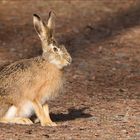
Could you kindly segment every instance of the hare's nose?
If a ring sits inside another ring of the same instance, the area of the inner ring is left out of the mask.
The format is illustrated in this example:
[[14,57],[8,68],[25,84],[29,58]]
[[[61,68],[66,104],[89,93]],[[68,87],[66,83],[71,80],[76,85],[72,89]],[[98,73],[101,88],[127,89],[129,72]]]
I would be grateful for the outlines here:
[[72,63],[72,58],[70,57],[66,60],[70,63]]

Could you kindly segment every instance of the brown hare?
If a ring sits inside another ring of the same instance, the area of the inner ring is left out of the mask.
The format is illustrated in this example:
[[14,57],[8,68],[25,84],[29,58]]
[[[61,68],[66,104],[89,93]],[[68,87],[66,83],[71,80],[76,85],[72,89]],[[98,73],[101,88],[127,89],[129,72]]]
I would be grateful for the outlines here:
[[52,12],[50,12],[47,24],[41,20],[39,16],[35,14],[33,16],[33,21],[35,29],[41,40],[43,52],[41,56],[29,59],[24,59],[13,63],[3,68],[0,72],[0,122],[3,123],[31,124],[32,124],[30,117],[35,114],[40,121],[42,126],[55,126],[56,124],[51,119],[49,115],[49,111],[47,101],[52,98],[56,97],[61,90],[63,85],[63,68],[71,63],[72,59],[70,55],[67,51],[64,45],[59,45],[55,39],[54,36],[55,18],[55,14]]

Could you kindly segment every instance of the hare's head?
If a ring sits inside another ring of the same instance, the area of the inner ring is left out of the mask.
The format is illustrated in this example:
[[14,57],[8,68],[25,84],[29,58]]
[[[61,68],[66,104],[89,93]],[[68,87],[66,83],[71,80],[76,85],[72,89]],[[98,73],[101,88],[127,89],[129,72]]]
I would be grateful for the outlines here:
[[34,14],[33,17],[33,21],[35,29],[39,36],[41,40],[43,52],[43,57],[49,61],[49,62],[54,64],[59,68],[63,68],[65,66],[69,65],[71,63],[72,59],[70,55],[67,51],[64,45],[62,45],[58,44],[54,37],[55,19],[55,14],[52,12],[49,13],[49,17],[47,23],[47,24],[41,20],[41,19],[38,15]]

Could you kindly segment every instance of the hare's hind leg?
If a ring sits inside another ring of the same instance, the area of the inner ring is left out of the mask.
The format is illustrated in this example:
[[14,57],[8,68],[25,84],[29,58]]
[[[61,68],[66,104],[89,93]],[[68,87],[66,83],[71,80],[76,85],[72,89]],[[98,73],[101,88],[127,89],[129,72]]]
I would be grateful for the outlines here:
[[15,118],[10,118],[12,119],[8,118],[0,118],[0,123],[7,123],[18,124],[22,124],[29,125],[34,123],[29,119],[27,118],[23,118],[17,117]]
[[34,109],[36,114],[40,121],[42,126],[56,126],[56,124],[55,123],[51,121],[49,114],[48,105],[42,106],[39,101],[35,100],[33,103]]
[[11,106],[6,113],[1,119],[0,117],[0,122],[3,123],[9,123],[24,124],[32,124],[32,121],[30,119],[22,117],[17,117],[17,108],[15,106]]

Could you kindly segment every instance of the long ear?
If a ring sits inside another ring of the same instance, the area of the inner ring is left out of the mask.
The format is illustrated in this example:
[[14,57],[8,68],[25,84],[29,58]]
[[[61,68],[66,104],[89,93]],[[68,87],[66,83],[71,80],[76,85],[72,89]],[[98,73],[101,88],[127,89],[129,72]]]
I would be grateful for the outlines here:
[[34,27],[36,31],[41,39],[46,38],[46,34],[45,23],[44,24],[40,17],[36,14],[33,14],[33,21]]
[[53,37],[55,30],[55,17],[56,17],[54,12],[50,11],[49,14],[49,16],[47,26],[50,31],[51,31]]

